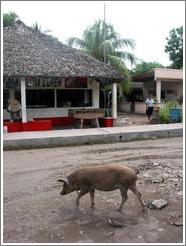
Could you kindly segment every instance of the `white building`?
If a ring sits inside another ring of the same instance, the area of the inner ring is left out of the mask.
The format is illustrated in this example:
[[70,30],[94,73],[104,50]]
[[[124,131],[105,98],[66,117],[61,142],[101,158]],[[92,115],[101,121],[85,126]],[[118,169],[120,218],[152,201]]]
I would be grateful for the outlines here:
[[182,100],[183,94],[183,70],[178,69],[155,68],[153,72],[145,73],[142,75],[133,77],[134,85],[132,96],[129,97],[134,100],[131,101],[129,98],[128,102],[123,102],[121,107],[123,111],[129,112],[132,111],[138,113],[145,114],[146,108],[145,101],[149,94],[156,98],[158,104],[162,105],[161,104],[167,101],[172,101],[170,100],[178,101]]

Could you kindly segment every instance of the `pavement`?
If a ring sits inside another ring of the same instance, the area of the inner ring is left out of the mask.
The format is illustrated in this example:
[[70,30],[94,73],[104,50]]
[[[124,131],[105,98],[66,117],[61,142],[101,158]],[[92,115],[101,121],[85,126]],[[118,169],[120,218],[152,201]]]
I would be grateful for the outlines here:
[[179,137],[183,136],[183,123],[175,123],[173,124],[163,124],[141,125],[129,125],[116,127],[98,128],[72,129],[55,130],[47,131],[20,132],[3,134],[3,149],[6,150],[17,149],[38,148],[76,145],[104,143],[123,142],[140,140],[151,139],[164,138],[175,137]]

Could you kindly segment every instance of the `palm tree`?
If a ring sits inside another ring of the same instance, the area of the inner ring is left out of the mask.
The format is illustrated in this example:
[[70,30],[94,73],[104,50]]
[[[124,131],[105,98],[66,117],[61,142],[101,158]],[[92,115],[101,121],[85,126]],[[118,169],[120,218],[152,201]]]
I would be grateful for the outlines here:
[[134,64],[136,59],[134,55],[124,50],[124,49],[129,47],[133,49],[135,45],[134,41],[130,39],[121,39],[118,33],[114,29],[113,25],[107,23],[102,20],[97,20],[93,25],[89,27],[85,30],[83,35],[83,39],[75,38],[77,37],[72,37],[68,39],[67,44],[71,47],[78,48],[84,51],[98,60],[103,61],[111,65],[122,74],[125,78],[122,84],[122,88],[125,93],[129,93],[132,86],[132,81],[128,70],[124,62],[124,61],[128,61],[132,64]]

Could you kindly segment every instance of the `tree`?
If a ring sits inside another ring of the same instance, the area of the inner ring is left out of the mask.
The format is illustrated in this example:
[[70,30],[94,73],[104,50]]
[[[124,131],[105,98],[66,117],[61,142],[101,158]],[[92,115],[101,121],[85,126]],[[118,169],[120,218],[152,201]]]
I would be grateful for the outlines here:
[[173,62],[171,65],[172,68],[176,68],[179,69],[183,67],[183,26],[178,27],[180,28],[173,28],[169,33],[169,37],[166,38],[167,42],[166,46],[165,47],[165,52],[169,54],[169,59]]
[[99,60],[111,65],[122,74],[125,78],[122,84],[123,90],[125,90],[125,93],[129,92],[132,86],[132,81],[128,70],[124,62],[125,61],[130,61],[133,65],[135,62],[135,55],[123,50],[129,47],[133,49],[135,45],[134,41],[130,39],[121,39],[118,33],[114,29],[113,25],[107,23],[102,20],[98,20],[91,26],[86,29],[83,34],[83,38],[81,39],[74,37],[69,38],[67,42],[70,47],[78,48],[84,51],[88,54]]
[[19,18],[18,15],[13,12],[11,12],[3,14],[3,25],[4,27],[13,25]]
[[148,62],[142,61],[141,63],[136,65],[136,66],[132,71],[132,75],[134,76],[138,76],[144,74],[142,73],[150,72],[154,70],[154,68],[161,68],[165,67],[161,64],[156,62]]

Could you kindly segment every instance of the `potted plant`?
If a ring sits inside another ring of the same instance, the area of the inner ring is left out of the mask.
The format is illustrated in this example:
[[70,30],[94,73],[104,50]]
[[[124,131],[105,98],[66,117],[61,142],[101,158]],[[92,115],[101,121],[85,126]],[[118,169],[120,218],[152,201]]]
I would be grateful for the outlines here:
[[167,103],[168,105],[169,111],[170,117],[169,115],[170,119],[169,118],[170,123],[172,123],[181,122],[181,118],[182,110],[179,104],[177,104],[179,103],[175,101],[171,101]]
[[113,127],[113,122],[112,113],[111,109],[107,108],[106,110],[105,108],[105,114],[103,118],[102,119],[102,123],[103,127]]

